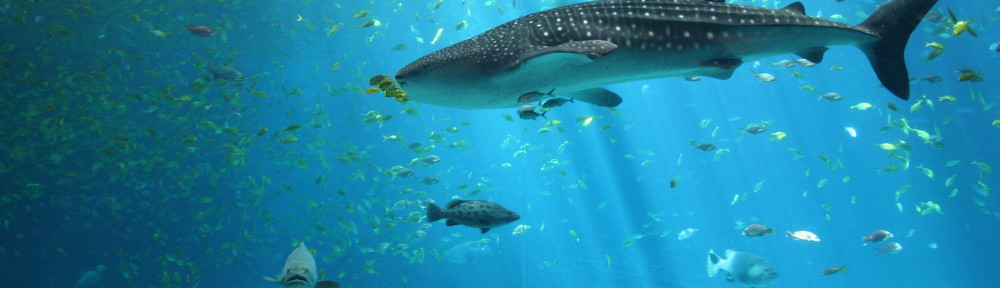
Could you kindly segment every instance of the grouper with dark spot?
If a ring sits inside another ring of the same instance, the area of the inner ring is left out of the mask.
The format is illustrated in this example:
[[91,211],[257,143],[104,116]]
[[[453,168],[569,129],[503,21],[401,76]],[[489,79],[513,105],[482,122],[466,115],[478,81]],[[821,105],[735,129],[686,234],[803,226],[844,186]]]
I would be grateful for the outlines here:
[[481,233],[485,233],[491,229],[496,228],[520,219],[518,214],[498,204],[492,202],[480,200],[453,200],[446,205],[446,209],[442,209],[438,206],[432,203],[427,206],[427,222],[433,222],[443,219],[447,219],[446,226],[463,225],[480,229]]

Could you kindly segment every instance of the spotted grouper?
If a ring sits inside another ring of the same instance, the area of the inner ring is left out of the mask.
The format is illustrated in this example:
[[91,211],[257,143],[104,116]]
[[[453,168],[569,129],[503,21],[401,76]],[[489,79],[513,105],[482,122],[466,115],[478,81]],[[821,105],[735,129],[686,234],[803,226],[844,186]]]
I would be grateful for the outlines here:
[[492,202],[480,200],[453,200],[446,205],[446,209],[442,209],[438,206],[432,203],[427,206],[427,222],[433,222],[443,219],[447,219],[446,226],[463,225],[481,229],[481,233],[485,233],[491,229],[496,228],[520,219],[518,214],[498,204]]

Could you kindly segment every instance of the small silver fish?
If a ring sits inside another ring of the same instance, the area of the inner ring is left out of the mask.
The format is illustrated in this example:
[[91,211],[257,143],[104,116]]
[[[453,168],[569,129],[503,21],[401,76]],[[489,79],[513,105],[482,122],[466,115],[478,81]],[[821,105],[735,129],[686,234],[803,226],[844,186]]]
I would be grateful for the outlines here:
[[843,99],[843,96],[837,93],[833,92],[829,92],[822,95],[821,96],[822,99],[826,99],[827,101],[832,102],[838,101]]
[[432,185],[438,183],[440,180],[438,178],[430,176],[427,176],[422,180],[420,182],[426,185]]
[[412,176],[416,174],[416,171],[413,170],[409,168],[403,168],[398,171],[397,175],[401,177],[408,177]]
[[223,79],[233,81],[245,81],[247,78],[239,71],[229,66],[208,66],[207,69],[209,72],[213,74],[214,79]]
[[439,156],[435,155],[429,155],[425,157],[420,159],[422,161],[428,164],[433,164],[437,163],[441,161],[441,159]]
[[536,120],[536,118],[540,116],[547,119],[544,114],[548,112],[538,113],[534,109],[538,106],[536,105],[527,104],[518,108],[518,114],[519,118],[529,120]]
[[880,248],[877,248],[877,255],[879,255],[889,253],[896,253],[903,249],[901,245],[895,241],[891,241],[893,242],[890,242],[886,245]]
[[692,228],[688,228],[678,233],[678,235],[677,239],[680,240],[684,240],[688,239],[693,236],[695,232],[699,231],[699,229]]
[[545,101],[540,105],[544,109],[550,109],[561,106],[568,102],[575,103],[572,99],[558,98],[552,98]]
[[816,63],[813,62],[806,59],[796,59],[795,61],[799,66],[806,67],[812,67],[816,66]]
[[762,133],[766,131],[766,126],[758,124],[750,124],[742,131],[755,135]]
[[530,103],[538,101],[548,96],[553,96],[554,88],[547,93],[543,93],[535,91],[530,92],[522,94],[518,98],[518,103]]

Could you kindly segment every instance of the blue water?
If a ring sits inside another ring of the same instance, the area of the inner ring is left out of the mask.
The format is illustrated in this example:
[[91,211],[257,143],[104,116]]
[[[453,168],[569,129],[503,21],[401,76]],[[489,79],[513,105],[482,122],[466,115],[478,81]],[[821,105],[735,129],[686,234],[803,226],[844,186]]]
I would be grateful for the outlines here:
[[[117,4],[35,1],[0,1],[0,77],[2,84],[0,143],[0,277],[3,287],[72,287],[84,273],[104,264],[97,287],[278,287],[260,278],[279,274],[285,258],[301,240],[314,250],[322,278],[355,287],[742,287],[705,274],[706,252],[733,249],[760,255],[781,274],[770,287],[996,287],[1000,204],[989,190],[1000,185],[989,164],[1000,168],[998,114],[997,52],[989,49],[999,40],[997,3],[941,0],[933,10],[971,20],[978,37],[933,30],[944,25],[924,21],[911,38],[905,56],[911,76],[939,75],[943,82],[912,81],[910,101],[899,100],[880,86],[861,52],[852,47],[833,47],[816,67],[777,68],[770,63],[798,58],[786,54],[743,65],[730,80],[669,78],[608,86],[626,101],[613,110],[572,102],[535,121],[517,119],[515,109],[465,111],[363,94],[371,75],[390,74],[421,56],[526,14],[557,6],[551,1],[443,1],[436,10],[433,1],[121,1]],[[407,220],[422,217],[422,202],[448,203],[453,197],[494,201],[521,214],[521,220],[482,234],[473,228]],[[843,15],[845,23],[857,24],[877,7],[868,1],[804,1],[808,15]],[[904,250],[877,256],[881,242],[863,246],[860,238],[879,228],[891,231]],[[240,70],[250,79],[244,82],[212,81],[205,67],[225,64]],[[776,234],[751,239],[741,236],[742,227],[753,222],[776,227]],[[905,118],[910,127],[942,137],[932,144],[889,123]],[[785,237],[785,231],[812,230],[822,241],[810,244]],[[183,25],[207,25],[216,35],[201,38],[184,30]],[[982,82],[958,82],[961,67],[982,73]],[[412,168],[417,174],[406,178],[386,174],[394,165]],[[740,129],[765,120],[770,124],[765,132],[754,136]],[[947,46],[939,57],[927,62],[930,41]],[[848,272],[820,277],[823,268],[846,265]],[[430,166],[410,160],[436,154],[443,160]],[[717,145],[712,152],[691,148],[689,140]],[[942,212],[919,213],[916,209],[931,200]],[[816,100],[827,91],[844,95],[841,101]],[[436,147],[423,154],[407,147],[415,142]],[[761,83],[754,73],[772,73],[778,80]],[[689,227],[698,231],[682,241],[677,235]],[[511,235],[517,225],[533,227],[521,235]],[[437,184],[420,183],[427,175],[441,179]],[[358,27],[368,19],[378,19],[381,25]],[[863,101],[873,106],[866,110],[850,109]],[[898,146],[893,152],[879,147],[880,142]],[[430,44],[438,28],[444,31],[435,44]],[[398,142],[383,140],[392,134],[406,140]],[[446,138],[432,143],[431,132]],[[353,18],[365,8],[372,14]],[[958,102],[939,101],[948,94]]]

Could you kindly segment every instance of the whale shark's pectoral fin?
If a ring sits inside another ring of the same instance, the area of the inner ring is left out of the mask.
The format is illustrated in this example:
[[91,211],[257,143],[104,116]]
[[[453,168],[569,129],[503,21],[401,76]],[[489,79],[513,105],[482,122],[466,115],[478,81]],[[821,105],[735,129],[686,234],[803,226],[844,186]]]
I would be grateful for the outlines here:
[[569,93],[560,93],[560,96],[566,97],[603,107],[616,107],[624,100],[618,94],[603,88],[593,88],[591,89],[582,90]]
[[608,41],[600,40],[584,40],[582,41],[572,41],[555,46],[547,46],[526,52],[520,57],[519,62],[527,61],[536,57],[552,53],[569,53],[586,55],[592,59],[598,57],[606,55],[617,49],[618,45]]
[[705,67],[710,68],[704,70],[702,74],[704,76],[724,80],[731,78],[732,74],[734,73],[735,69],[742,65],[742,59],[736,58],[717,58],[701,64]]

